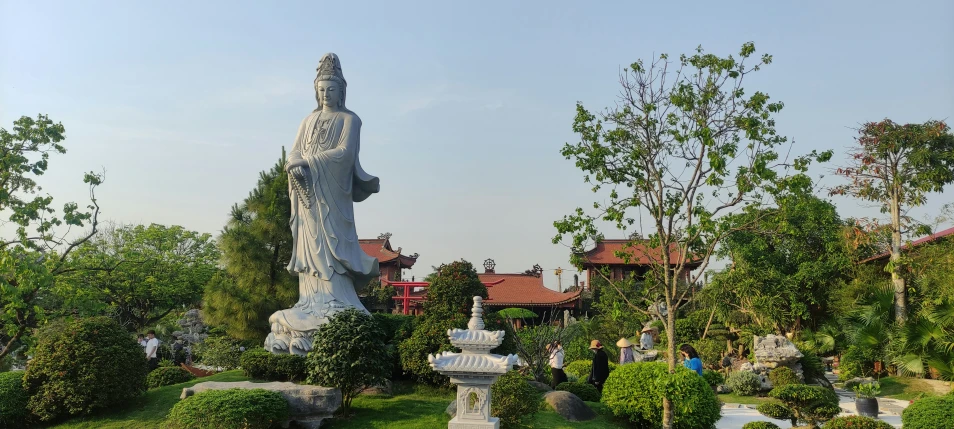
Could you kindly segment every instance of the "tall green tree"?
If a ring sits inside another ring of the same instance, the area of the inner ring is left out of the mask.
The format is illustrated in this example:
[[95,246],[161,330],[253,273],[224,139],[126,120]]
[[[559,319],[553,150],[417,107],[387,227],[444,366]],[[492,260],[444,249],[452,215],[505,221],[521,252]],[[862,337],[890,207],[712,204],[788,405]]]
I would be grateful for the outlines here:
[[890,215],[891,239],[891,255],[887,270],[891,272],[895,293],[895,317],[898,322],[904,322],[909,312],[907,306],[907,289],[904,278],[900,274],[904,262],[901,255],[902,237],[915,224],[907,214],[910,208],[924,205],[928,193],[943,191],[944,186],[954,182],[954,137],[945,123],[940,121],[929,121],[922,124],[898,124],[888,119],[878,122],[865,123],[858,131],[857,144],[849,154],[848,165],[837,169],[836,173],[848,179],[849,183],[833,188],[832,194],[851,195],[864,200],[880,203],[882,212]]
[[216,272],[219,254],[211,235],[187,230],[180,226],[167,226],[152,224],[147,226],[141,225],[114,226],[105,228],[97,236],[77,247],[68,259],[73,270],[60,278],[56,290],[63,297],[68,307],[81,309],[90,314],[106,314],[128,329],[139,331],[154,324],[173,311],[198,304],[201,300],[204,288]]
[[[65,260],[71,252],[96,234],[99,209],[95,195],[95,188],[102,183],[103,175],[86,172],[83,181],[89,185],[90,203],[83,211],[75,202],[66,203],[58,215],[51,196],[43,194],[35,179],[47,172],[50,154],[62,154],[67,151],[63,144],[65,127],[41,114],[35,119],[24,116],[14,122],[12,132],[0,127],[0,212],[8,219],[4,224],[17,228],[12,235],[0,237],[0,360],[11,353],[17,344],[28,342],[30,332],[56,309],[51,307],[51,290],[57,277],[70,269]],[[90,228],[79,235],[69,233],[71,228]]]
[[[775,150],[787,141],[775,131],[774,114],[783,108],[781,102],[771,102],[768,95],[759,91],[748,95],[742,86],[743,79],[771,62],[772,57],[764,54],[754,67],[745,64],[755,53],[754,43],[745,43],[738,56],[721,57],[704,52],[700,46],[694,55],[683,55],[673,63],[665,53],[649,64],[638,60],[623,72],[620,103],[598,117],[579,104],[572,129],[581,136],[579,142],[565,145],[561,153],[585,173],[585,182],[593,184],[594,193],[608,187],[608,199],[594,203],[595,216],[581,209],[555,223],[558,233],[553,242],[557,243],[565,236],[572,236],[573,260],[580,268],[585,261],[582,250],[589,240],[601,240],[597,220],[613,222],[620,231],[636,226],[641,218],[649,220],[647,234],[637,234],[630,244],[646,244],[644,254],[652,268],[646,278],[647,288],[661,298],[668,308],[665,322],[669,369],[675,371],[678,340],[675,334],[675,318],[692,288],[688,286],[697,282],[720,241],[738,227],[724,215],[745,207],[757,207],[764,192],[809,179],[799,174],[789,179],[775,170],[786,165],[803,172],[810,161],[808,157],[791,160],[781,159]],[[671,399],[664,398],[663,428],[672,429],[674,411]],[[687,276],[687,262],[699,259],[702,269]],[[633,305],[635,311],[647,311],[639,306]],[[633,256],[632,246],[627,254]]]
[[292,255],[292,236],[288,221],[291,211],[291,204],[288,194],[288,180],[285,171],[285,154],[283,149],[282,158],[269,170],[261,172],[257,185],[243,202],[233,206],[229,220],[218,239],[224,269],[209,282],[204,295],[204,313],[211,324],[225,325],[229,335],[242,339],[263,340],[269,331],[268,318],[273,312],[293,305],[298,296],[298,280],[285,269]]
[[721,298],[714,301],[728,310],[741,313],[760,326],[782,333],[795,333],[804,327],[816,329],[827,320],[829,313],[828,295],[831,291],[842,287],[848,278],[852,263],[843,235],[845,225],[832,204],[805,191],[784,195],[777,199],[778,207],[764,208],[739,216],[738,224],[752,224],[752,228],[736,231],[727,236],[719,252],[724,257],[731,258],[731,267],[715,276],[711,285]]

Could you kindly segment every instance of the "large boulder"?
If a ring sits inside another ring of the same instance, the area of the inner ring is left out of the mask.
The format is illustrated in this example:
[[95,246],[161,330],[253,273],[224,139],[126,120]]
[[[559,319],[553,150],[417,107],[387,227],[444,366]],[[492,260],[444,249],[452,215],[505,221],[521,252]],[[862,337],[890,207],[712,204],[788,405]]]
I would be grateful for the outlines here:
[[452,418],[456,416],[457,410],[457,401],[453,400],[444,411]]
[[195,394],[210,390],[241,389],[263,389],[281,393],[288,403],[290,416],[289,420],[281,424],[287,428],[290,422],[296,422],[299,426],[309,429],[318,429],[324,419],[331,418],[334,413],[342,405],[342,397],[339,389],[307,385],[300,385],[289,382],[280,382],[258,383],[244,381],[242,382],[203,382],[183,389],[179,399],[184,399]]
[[756,361],[760,364],[769,369],[781,366],[791,366],[798,362],[803,355],[789,339],[783,336],[773,335],[768,335],[764,337],[755,336],[753,341],[754,345],[753,349]]
[[585,421],[595,419],[596,413],[585,404],[579,397],[572,393],[565,391],[553,391],[544,395],[544,401],[561,416],[569,421]]
[[538,392],[542,393],[546,393],[552,391],[553,389],[548,385],[547,384],[530,380],[532,381],[527,381],[528,384],[535,388]]

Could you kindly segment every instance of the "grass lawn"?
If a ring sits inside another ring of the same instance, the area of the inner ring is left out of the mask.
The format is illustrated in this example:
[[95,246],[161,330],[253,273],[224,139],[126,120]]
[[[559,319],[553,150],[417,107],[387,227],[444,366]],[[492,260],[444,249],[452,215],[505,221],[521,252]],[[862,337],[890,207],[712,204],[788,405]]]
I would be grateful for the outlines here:
[[884,377],[879,380],[881,387],[881,397],[884,397],[903,400],[909,400],[916,399],[920,397],[942,395],[950,391],[950,386],[945,383],[933,380],[925,380],[916,378],[902,377]]
[[744,396],[738,395],[734,393],[730,393],[726,394],[717,394],[718,399],[724,403],[744,404],[748,404],[757,405],[765,402],[770,399],[766,397],[750,396]]
[[51,427],[59,429],[91,429],[95,428],[114,429],[139,429],[158,428],[174,404],[178,402],[182,389],[204,381],[244,381],[248,380],[240,370],[224,372],[184,383],[149,390],[142,396],[121,410],[108,410],[90,416],[74,418]]
[[[455,398],[455,391],[437,389],[405,383],[395,383],[393,396],[360,396],[355,398],[352,405],[354,412],[349,419],[333,419],[327,426],[332,429],[385,428],[391,429],[446,428],[450,418],[445,412],[446,407]],[[122,409],[105,411],[89,416],[70,419],[50,427],[60,429],[141,429],[158,428],[171,408],[178,402],[182,389],[203,381],[244,381],[248,380],[239,369],[222,373],[185,383],[149,390],[145,394]],[[551,410],[540,410],[527,424],[527,428],[579,429],[626,428],[625,424],[616,420],[602,404],[589,402],[588,405],[598,413],[598,418],[587,422],[568,422]]]

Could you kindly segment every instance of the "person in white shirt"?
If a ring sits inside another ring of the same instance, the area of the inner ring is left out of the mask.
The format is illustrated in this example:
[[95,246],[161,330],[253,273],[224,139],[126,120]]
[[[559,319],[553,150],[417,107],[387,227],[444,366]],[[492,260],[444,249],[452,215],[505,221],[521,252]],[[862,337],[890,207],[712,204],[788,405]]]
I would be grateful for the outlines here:
[[652,335],[653,328],[647,327],[642,330],[642,333],[640,339],[640,345],[643,350],[649,350],[654,347],[654,343]]
[[155,330],[149,330],[147,334],[148,339],[146,342],[145,353],[147,361],[148,369],[150,372],[158,367],[158,355],[157,357],[159,342],[155,337]]
[[547,350],[549,353],[549,363],[551,370],[551,383],[553,388],[554,388],[561,383],[568,381],[563,369],[565,353],[563,349],[560,341],[556,341],[547,346]]

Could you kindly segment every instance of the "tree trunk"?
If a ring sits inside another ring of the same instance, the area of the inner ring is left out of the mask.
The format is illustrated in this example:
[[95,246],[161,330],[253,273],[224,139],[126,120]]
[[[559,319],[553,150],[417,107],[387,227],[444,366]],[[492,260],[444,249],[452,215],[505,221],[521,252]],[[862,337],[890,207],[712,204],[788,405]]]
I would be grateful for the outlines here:
[[[668,351],[667,362],[670,373],[674,372],[676,367],[677,357],[675,331],[675,320],[674,311],[670,303],[667,307],[666,325],[667,341],[667,349]],[[669,398],[664,396],[663,401],[663,420],[662,425],[663,429],[672,429],[674,418],[672,401]]]
[[899,265],[901,256],[901,231],[900,206],[899,197],[896,191],[892,193],[892,199],[890,208],[892,225],[891,254],[890,260],[892,266],[891,270],[892,283],[894,288],[895,302],[895,315],[896,321],[900,324],[906,320],[907,313],[906,302],[906,288],[905,281],[899,274],[900,269]]

